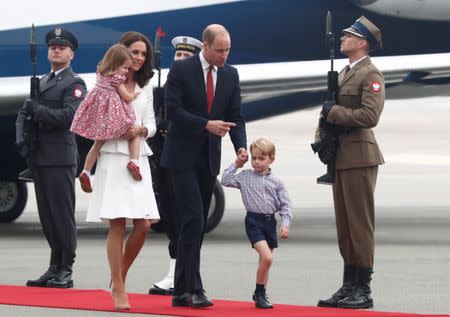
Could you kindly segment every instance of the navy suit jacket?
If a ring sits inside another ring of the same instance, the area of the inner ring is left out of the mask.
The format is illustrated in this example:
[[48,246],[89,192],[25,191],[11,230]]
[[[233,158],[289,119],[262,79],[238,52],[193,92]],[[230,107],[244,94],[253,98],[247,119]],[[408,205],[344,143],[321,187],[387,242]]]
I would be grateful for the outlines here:
[[221,149],[222,138],[207,132],[206,127],[208,120],[221,120],[236,123],[236,127],[230,129],[230,137],[236,151],[240,148],[246,148],[246,142],[245,123],[241,113],[241,98],[238,71],[233,67],[226,64],[218,69],[214,100],[210,114],[208,114],[204,74],[199,56],[196,55],[190,58],[174,62],[169,72],[165,87],[165,101],[169,123],[161,161],[162,167],[181,169],[194,166],[200,155],[205,155],[203,148],[206,139],[208,142],[208,152],[211,175],[218,175],[220,171]]

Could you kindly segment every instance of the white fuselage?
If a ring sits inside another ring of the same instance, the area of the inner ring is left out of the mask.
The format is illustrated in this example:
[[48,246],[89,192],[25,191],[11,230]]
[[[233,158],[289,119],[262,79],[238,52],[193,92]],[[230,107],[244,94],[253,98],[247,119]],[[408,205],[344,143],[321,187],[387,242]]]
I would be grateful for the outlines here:
[[362,0],[353,0],[354,3],[365,9],[379,14],[392,16],[400,18],[419,20],[444,21],[450,21],[450,0],[376,0],[372,1]]

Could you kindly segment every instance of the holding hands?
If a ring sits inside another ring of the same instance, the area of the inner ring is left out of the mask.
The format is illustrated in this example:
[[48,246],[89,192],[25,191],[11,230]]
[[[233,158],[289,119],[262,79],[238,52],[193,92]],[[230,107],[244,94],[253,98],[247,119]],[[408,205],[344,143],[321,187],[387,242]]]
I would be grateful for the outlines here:
[[240,148],[237,153],[237,158],[236,156],[235,164],[238,168],[242,168],[244,165],[248,160],[248,153],[246,149],[244,148]]

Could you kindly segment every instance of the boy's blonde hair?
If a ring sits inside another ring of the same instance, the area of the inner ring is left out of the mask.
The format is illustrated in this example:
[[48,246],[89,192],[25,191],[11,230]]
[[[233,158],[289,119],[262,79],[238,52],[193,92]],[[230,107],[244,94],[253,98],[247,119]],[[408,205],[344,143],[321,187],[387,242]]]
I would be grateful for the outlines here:
[[273,142],[265,138],[259,138],[250,145],[250,154],[251,152],[252,154],[253,150],[259,150],[262,155],[266,155],[270,157],[273,161],[275,158],[276,150],[275,146]]
[[97,72],[104,76],[108,76],[113,74],[116,69],[125,63],[128,59],[132,60],[132,55],[124,45],[120,44],[116,44],[109,48],[102,59],[99,63],[97,67]]

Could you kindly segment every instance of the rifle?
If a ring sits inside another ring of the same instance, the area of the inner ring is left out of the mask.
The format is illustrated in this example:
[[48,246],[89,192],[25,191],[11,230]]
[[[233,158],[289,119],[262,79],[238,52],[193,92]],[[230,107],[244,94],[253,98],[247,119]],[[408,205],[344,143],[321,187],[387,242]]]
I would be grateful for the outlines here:
[[33,99],[38,99],[39,95],[39,79],[36,75],[37,56],[36,41],[36,37],[34,24],[32,24],[30,35],[30,57],[32,64],[32,69],[33,75],[30,79],[30,98]]
[[[338,129],[335,125],[328,123],[325,117],[321,116],[319,120],[319,131],[320,139],[312,144],[311,146],[315,154],[317,152],[320,159],[323,163],[327,165],[327,173],[317,178],[317,183],[322,184],[334,184],[335,174],[335,165],[337,145]],[[336,97],[338,90],[338,75],[337,71],[334,71],[334,35],[332,31],[332,19],[331,14],[328,10],[326,20],[326,41],[329,52],[331,67],[327,74],[327,87],[328,91],[327,96],[327,101],[336,101]]]
[[[31,158],[31,152],[34,151],[37,144],[37,130],[33,123],[31,115],[27,110],[26,104],[19,110],[16,122],[16,145],[21,156],[25,158],[28,167],[29,168],[19,174],[19,179],[27,181],[32,181],[32,170],[33,166]],[[36,39],[36,33],[34,24],[32,24],[30,32],[30,58],[32,65],[32,76],[30,79],[30,99],[38,100],[39,96],[39,79],[36,75],[37,56]]]
[[[158,79],[158,86],[156,87],[155,88],[153,92],[154,96],[154,100],[155,116],[160,113],[161,109],[163,108],[164,100],[163,101],[164,95],[164,89],[161,85],[161,62],[160,57],[161,59],[160,46],[160,31],[159,28],[156,32],[155,38],[154,59],[154,66],[157,71]],[[165,117],[165,113],[164,116],[162,117]]]
[[334,60],[335,56],[334,51],[334,35],[332,32],[332,19],[330,11],[328,11],[326,21],[326,38],[327,46],[330,52],[329,54],[330,60],[330,70],[327,75],[328,100],[336,101],[336,97],[338,90],[338,72],[334,70]]
[[157,71],[158,81],[158,85],[153,90],[153,106],[157,130],[154,136],[147,139],[147,141],[153,153],[149,158],[150,167],[152,176],[152,181],[153,189],[159,210],[161,208],[160,195],[160,187],[164,180],[163,179],[164,175],[159,164],[162,154],[163,147],[166,128],[163,124],[166,118],[166,113],[164,105],[164,87],[161,87],[161,64],[160,41],[160,37],[165,35],[159,27],[155,34],[154,55],[154,67]]
[[160,29],[158,29],[155,36],[154,55],[154,67],[157,71],[158,79],[158,85],[153,90],[153,106],[157,130],[154,136],[148,139],[148,143],[153,153],[153,154],[150,158],[150,165],[152,173],[153,186],[156,195],[158,192],[158,186],[160,175],[160,169],[159,164],[162,154],[162,150],[164,139],[165,129],[161,129],[161,121],[166,118],[164,103],[164,87],[161,87],[161,77],[160,44]]

